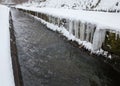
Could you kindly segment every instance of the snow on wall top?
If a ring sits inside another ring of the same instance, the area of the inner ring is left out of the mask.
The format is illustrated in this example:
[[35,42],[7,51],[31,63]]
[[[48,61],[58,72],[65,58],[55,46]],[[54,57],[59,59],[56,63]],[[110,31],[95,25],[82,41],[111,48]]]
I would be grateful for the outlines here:
[[15,86],[14,81],[12,66],[10,51],[10,42],[9,27],[9,8],[5,6],[1,5],[0,6],[0,53],[1,51],[0,55],[1,59],[0,57],[0,86]]
[[58,17],[63,18],[65,18],[73,20],[81,20],[79,21],[90,23],[95,24],[101,29],[109,29],[117,31],[120,31],[120,22],[119,24],[120,20],[120,14],[118,13],[108,13],[100,12],[90,11],[76,10],[68,9],[70,10],[66,9],[48,8],[42,8],[30,7],[18,6],[20,5],[16,6],[16,8],[18,8],[34,11],[44,13]]

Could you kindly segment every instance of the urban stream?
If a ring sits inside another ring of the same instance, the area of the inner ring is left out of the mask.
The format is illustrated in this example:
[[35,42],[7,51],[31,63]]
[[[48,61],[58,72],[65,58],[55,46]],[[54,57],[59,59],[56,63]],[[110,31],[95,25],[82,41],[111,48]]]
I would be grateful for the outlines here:
[[39,21],[28,15],[15,9],[11,9],[13,22],[16,40],[16,42],[18,53],[18,57],[24,86],[120,86],[120,75],[111,67],[103,61],[99,59],[101,57],[94,56],[89,54],[74,46],[62,36],[56,32],[54,32],[50,30],[44,25]]

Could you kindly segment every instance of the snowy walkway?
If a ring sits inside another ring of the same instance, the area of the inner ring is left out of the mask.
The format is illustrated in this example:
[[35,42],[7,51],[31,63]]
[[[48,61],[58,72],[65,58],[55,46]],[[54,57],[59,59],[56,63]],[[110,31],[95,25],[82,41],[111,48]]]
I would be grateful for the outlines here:
[[109,29],[116,30],[120,31],[120,13],[110,13],[104,12],[88,11],[76,10],[66,9],[62,9],[48,8],[44,8],[28,7],[20,6],[16,6],[16,8],[18,8],[34,11],[44,13],[55,16],[60,18],[64,18],[68,19],[66,18],[73,20],[80,20],[82,22],[90,23],[94,24],[100,28],[101,29]]
[[[84,50],[77,48],[69,43],[64,37],[57,33],[50,30],[44,25],[37,20],[25,14],[24,13],[14,9],[12,9],[12,15],[16,39],[16,41],[18,52],[19,61],[21,69],[23,80],[24,86],[116,86],[120,84],[119,82],[120,78],[118,74],[109,66],[96,57],[91,56],[84,52],[83,53]],[[111,74],[113,74],[112,76],[111,78]]]
[[4,6],[0,5],[0,58],[1,56],[0,61],[0,86],[15,86],[14,83],[13,73],[12,66],[10,51],[10,40],[9,25],[9,8],[8,8]]

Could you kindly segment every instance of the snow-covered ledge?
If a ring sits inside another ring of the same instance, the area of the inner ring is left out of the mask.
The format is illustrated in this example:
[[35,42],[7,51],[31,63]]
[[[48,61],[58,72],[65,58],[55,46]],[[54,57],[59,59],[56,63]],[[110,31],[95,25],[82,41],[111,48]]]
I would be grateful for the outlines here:
[[[40,18],[41,22],[45,23],[50,29],[59,31],[60,32],[69,39],[75,41],[77,41],[81,46],[81,44],[84,45],[85,48],[89,50],[93,53],[101,54],[106,55],[106,56],[111,58],[107,51],[109,51],[109,53],[113,53],[117,54],[119,54],[120,51],[118,50],[117,53],[115,49],[119,49],[120,49],[118,46],[118,48],[116,48],[117,46],[116,45],[120,46],[119,45],[120,33],[120,23],[119,25],[120,19],[120,14],[118,13],[112,13],[94,12],[90,11],[74,10],[63,9],[49,8],[42,8],[30,7],[16,6],[16,8],[39,18]],[[108,37],[111,37],[111,34],[116,36],[112,37],[114,39],[111,39]],[[116,44],[114,47],[114,43],[111,41],[114,40]],[[109,39],[111,40],[109,42]]]
[[0,41],[1,39],[0,44],[0,86],[15,86],[13,73],[12,64],[11,56],[10,51],[10,40],[9,25],[9,8],[5,6],[1,5],[0,6]]

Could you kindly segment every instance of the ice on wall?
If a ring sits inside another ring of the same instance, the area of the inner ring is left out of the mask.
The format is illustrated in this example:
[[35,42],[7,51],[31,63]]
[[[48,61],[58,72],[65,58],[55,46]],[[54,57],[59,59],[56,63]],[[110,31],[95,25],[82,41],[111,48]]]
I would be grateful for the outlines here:
[[80,37],[81,41],[84,41],[84,38],[85,34],[84,36],[85,30],[85,25],[86,24],[82,23],[80,25]]
[[96,28],[93,39],[93,50],[96,51],[99,49],[101,49],[102,43],[103,43],[105,39],[105,35],[106,31],[105,29]]
[[[68,26],[68,30],[66,27],[65,29],[69,32],[69,36],[73,35],[74,37],[81,40],[81,42],[79,43],[86,42],[91,43],[91,49],[93,52],[96,51],[100,50],[105,39],[106,29],[102,29],[93,24],[79,21],[77,20],[69,20],[68,24],[65,26]],[[85,47],[89,45],[86,43],[84,43]],[[50,22],[53,23],[55,22]]]
[[79,21],[74,21],[74,25],[75,35],[76,38],[79,38]]
[[69,33],[72,34],[73,32],[73,21],[71,19],[69,22]]
[[[70,22],[69,25],[69,32],[71,33],[77,38],[81,40],[81,41],[85,41],[88,42],[92,44],[92,47],[91,45],[92,49],[90,50],[95,51],[100,50],[103,43],[105,39],[106,29],[102,29],[98,27],[97,27],[93,24],[84,22],[84,23],[77,21],[74,22],[74,27],[73,26],[73,22]],[[74,35],[73,30],[74,28],[75,31],[75,35]]]

